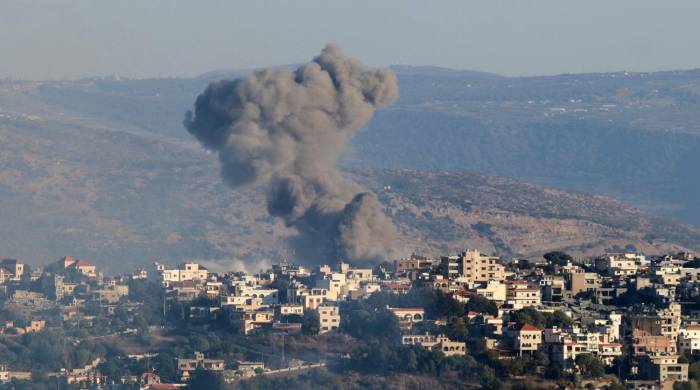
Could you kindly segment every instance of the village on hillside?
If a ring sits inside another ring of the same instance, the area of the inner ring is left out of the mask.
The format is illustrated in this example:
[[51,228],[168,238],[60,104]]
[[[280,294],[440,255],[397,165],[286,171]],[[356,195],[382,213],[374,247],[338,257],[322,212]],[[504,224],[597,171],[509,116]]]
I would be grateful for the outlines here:
[[[597,258],[575,259],[563,252],[552,252],[537,260],[513,260],[506,262],[473,249],[434,259],[417,255],[369,267],[356,267],[346,263],[309,267],[282,261],[253,275],[242,272],[214,273],[195,261],[173,266],[155,262],[150,269],[139,269],[130,274],[108,277],[90,263],[67,256],[42,268],[32,268],[18,259],[4,259],[0,264],[0,348],[4,361],[0,361],[0,381],[9,385],[29,381],[78,388],[175,389],[198,383],[242,384],[265,378],[272,380],[316,371],[379,374],[453,375],[458,380],[488,388],[548,388],[586,385],[593,388],[668,389],[700,378],[700,260],[687,253],[648,257],[637,253],[608,253]],[[539,385],[528,382],[535,376],[541,376]]]

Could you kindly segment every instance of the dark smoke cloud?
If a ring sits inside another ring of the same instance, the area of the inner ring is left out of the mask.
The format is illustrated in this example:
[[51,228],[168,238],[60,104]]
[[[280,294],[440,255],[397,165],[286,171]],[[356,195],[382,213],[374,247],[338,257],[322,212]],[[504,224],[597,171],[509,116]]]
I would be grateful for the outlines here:
[[398,96],[395,74],[389,69],[372,70],[345,55],[336,47],[330,44],[311,62],[293,71],[274,69],[258,71],[246,78],[213,82],[196,100],[194,113],[188,112],[184,122],[185,128],[207,148],[218,152],[224,180],[232,187],[269,184],[268,210],[271,215],[282,218],[288,226],[295,227],[299,234],[291,240],[299,259],[316,263],[343,260],[364,263],[384,258],[390,253],[396,233],[394,226],[381,210],[381,206],[374,194],[363,192],[357,184],[343,177],[335,163],[344,149],[349,137],[370,120],[375,108],[392,104]]

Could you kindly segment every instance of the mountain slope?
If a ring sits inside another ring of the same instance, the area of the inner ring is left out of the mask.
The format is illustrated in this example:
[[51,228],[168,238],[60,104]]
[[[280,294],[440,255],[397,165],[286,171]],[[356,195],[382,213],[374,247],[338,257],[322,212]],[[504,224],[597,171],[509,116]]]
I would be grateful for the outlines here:
[[[109,121],[96,128],[88,118],[55,115],[50,119],[6,114],[0,123],[0,257],[19,257],[31,264],[42,264],[68,254],[96,263],[110,271],[121,271],[156,260],[174,262],[186,259],[205,259],[212,265],[257,269],[261,264],[287,255],[285,243],[291,232],[265,212],[265,193],[259,189],[230,190],[223,185],[218,175],[218,162],[193,143],[184,143],[142,132],[111,128]],[[552,190],[514,180],[461,173],[430,173],[400,170],[376,170],[351,166],[348,173],[364,185],[377,191],[400,230],[399,255],[406,255],[413,251],[436,255],[469,247],[511,255],[536,256],[548,250],[565,249],[577,254],[595,254],[607,248],[631,245],[651,253],[700,248],[698,229],[685,224],[649,216],[619,202],[603,197]]]
[[[365,131],[353,139],[356,160],[373,167],[396,169],[451,170],[515,177],[553,187],[610,195],[653,213],[669,216],[700,225],[700,204],[696,201],[700,186],[700,87],[700,70],[647,73],[622,72],[534,77],[505,77],[479,72],[455,71],[440,68],[395,66],[401,95],[396,105],[378,113]],[[0,111],[19,112],[40,116],[62,114],[92,121],[102,127],[106,121],[114,128],[138,129],[184,141],[190,141],[181,124],[184,111],[191,108],[195,98],[211,80],[243,74],[233,72],[214,72],[190,79],[125,80],[93,79],[66,82],[0,83]]]

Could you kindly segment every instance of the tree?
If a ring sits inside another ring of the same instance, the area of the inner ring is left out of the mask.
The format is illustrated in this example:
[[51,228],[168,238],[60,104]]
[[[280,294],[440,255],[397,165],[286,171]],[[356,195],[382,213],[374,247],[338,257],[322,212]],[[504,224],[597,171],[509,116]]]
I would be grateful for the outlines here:
[[305,310],[302,323],[302,332],[307,335],[314,335],[319,333],[320,329],[320,320],[318,312],[314,310]]
[[470,298],[466,305],[466,310],[481,313],[483,314],[498,315],[498,308],[494,302],[486,298],[479,295],[475,295]]
[[559,310],[552,313],[542,312],[530,307],[526,307],[511,314],[510,320],[519,324],[529,324],[541,328],[545,328],[558,327],[562,328],[571,326],[574,322],[565,313]]
[[688,370],[689,378],[692,379],[699,380],[700,378],[700,362],[695,362],[690,364]]
[[200,367],[193,373],[187,386],[187,389],[198,390],[215,390],[224,389],[225,384],[222,375],[218,373],[211,371],[205,370]]
[[469,336],[468,326],[463,317],[453,317],[447,324],[441,328],[442,333],[446,335],[450,340],[457,341],[467,341]]
[[546,366],[544,373],[544,377],[548,379],[558,380],[564,377],[564,372],[561,366],[557,364],[551,364],[550,366]]
[[385,308],[373,309],[366,307],[359,303],[358,307],[345,311],[341,319],[341,331],[363,340],[379,339],[387,341],[391,343],[399,343],[401,334],[399,322],[396,316]]
[[502,384],[497,377],[495,371],[490,367],[485,367],[482,371],[480,383],[483,390],[498,390],[502,388]]
[[583,376],[589,378],[598,378],[604,375],[604,366],[601,360],[591,354],[581,354],[576,357],[575,362]]
[[675,382],[673,385],[673,389],[676,390],[698,390],[698,384],[697,382],[693,380],[688,380],[690,381],[679,382]]

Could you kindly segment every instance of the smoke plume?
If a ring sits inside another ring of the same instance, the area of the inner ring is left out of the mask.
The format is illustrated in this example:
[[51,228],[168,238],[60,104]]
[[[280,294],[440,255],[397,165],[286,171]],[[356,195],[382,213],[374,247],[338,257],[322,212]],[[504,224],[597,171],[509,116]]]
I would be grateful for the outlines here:
[[357,184],[343,177],[336,164],[350,136],[370,120],[375,108],[391,104],[396,100],[398,92],[395,74],[389,69],[373,70],[346,56],[335,46],[329,45],[312,61],[293,71],[276,69],[260,70],[245,78],[212,82],[196,100],[194,112],[186,113],[184,125],[206,148],[218,152],[223,180],[233,188],[250,185],[268,185],[268,206],[270,215],[281,218],[299,233],[290,241],[300,260],[318,264],[341,260],[362,263],[372,262],[386,257],[391,250],[396,231],[389,219],[385,216],[375,195],[361,190]]

